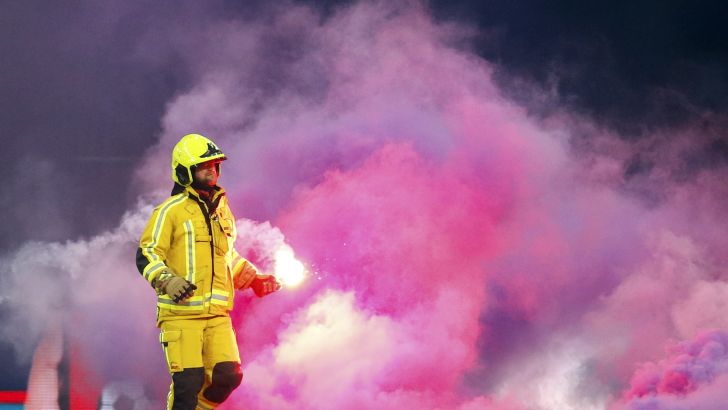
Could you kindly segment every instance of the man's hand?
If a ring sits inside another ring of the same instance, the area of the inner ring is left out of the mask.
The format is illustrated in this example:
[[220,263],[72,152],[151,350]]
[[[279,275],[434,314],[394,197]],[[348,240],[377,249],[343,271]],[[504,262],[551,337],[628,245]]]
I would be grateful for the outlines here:
[[274,292],[280,289],[281,285],[274,276],[270,275],[257,275],[255,279],[252,282],[250,286],[258,297],[262,297]]
[[179,276],[173,275],[164,283],[163,288],[164,292],[172,298],[175,303],[178,303],[192,296],[196,287],[195,285],[191,283]]

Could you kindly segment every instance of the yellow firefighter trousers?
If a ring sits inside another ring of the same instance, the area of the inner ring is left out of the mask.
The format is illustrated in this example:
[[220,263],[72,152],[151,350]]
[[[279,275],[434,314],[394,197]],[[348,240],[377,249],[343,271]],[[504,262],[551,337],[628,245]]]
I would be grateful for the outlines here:
[[235,335],[229,316],[217,316],[210,318],[164,320],[160,325],[161,329],[160,338],[172,380],[168,397],[167,410],[214,409],[227,398],[232,391],[239,385],[242,379],[239,354]]

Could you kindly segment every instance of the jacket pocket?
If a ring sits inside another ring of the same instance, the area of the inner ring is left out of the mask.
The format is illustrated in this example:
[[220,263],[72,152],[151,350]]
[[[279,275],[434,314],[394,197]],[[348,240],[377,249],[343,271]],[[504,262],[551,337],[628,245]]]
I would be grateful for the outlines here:
[[195,242],[199,243],[202,242],[209,243],[211,239],[211,236],[206,234],[196,234],[195,237]]
[[[213,242],[215,247],[216,253],[221,256],[225,256],[229,249],[229,243],[231,235],[231,229],[229,223],[224,219],[218,218],[212,221],[213,238]],[[225,231],[227,225],[227,232]]]

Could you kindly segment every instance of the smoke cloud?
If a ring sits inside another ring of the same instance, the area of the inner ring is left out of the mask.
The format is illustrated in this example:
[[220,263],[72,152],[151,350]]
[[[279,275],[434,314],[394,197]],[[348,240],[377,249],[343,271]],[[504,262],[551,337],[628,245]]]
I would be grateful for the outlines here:
[[[271,7],[254,20],[205,17],[215,22],[166,32],[180,41],[166,45],[190,74],[191,87],[168,101],[157,146],[149,147],[133,181],[143,199],[114,229],[90,239],[58,243],[28,243],[2,260],[2,301],[17,308],[2,336],[23,350],[29,337],[40,334],[49,320],[65,320],[75,341],[88,349],[88,364],[107,380],[143,379],[161,401],[168,382],[154,327],[154,295],[133,266],[134,247],[153,203],[168,195],[170,187],[169,152],[181,135],[197,131],[214,139],[227,155],[221,178],[239,222],[239,250],[264,269],[271,268],[273,250],[288,243],[310,272],[300,288],[285,289],[262,300],[239,293],[233,315],[244,365],[244,383],[222,408],[281,409],[579,409],[718,408],[725,401],[723,369],[725,341],[725,325],[725,212],[720,205],[726,198],[723,166],[683,168],[685,147],[700,127],[677,130],[667,145],[659,134],[633,145],[563,109],[537,120],[495,86],[493,66],[467,48],[474,34],[470,27],[436,21],[420,2],[366,2],[335,8],[326,16],[307,6]],[[122,364],[110,359],[122,356],[136,358]],[[112,343],[120,335],[134,344]]]
[[635,373],[631,381],[630,389],[626,393],[624,409],[669,409],[690,408],[713,409],[723,408],[725,402],[726,370],[726,331],[719,330],[699,333],[694,340],[677,343],[669,349],[669,357],[656,363],[650,362],[643,364]]

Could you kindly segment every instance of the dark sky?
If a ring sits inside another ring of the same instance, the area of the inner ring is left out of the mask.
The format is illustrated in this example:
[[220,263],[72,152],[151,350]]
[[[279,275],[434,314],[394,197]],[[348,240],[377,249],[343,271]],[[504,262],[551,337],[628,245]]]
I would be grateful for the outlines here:
[[[167,29],[181,25],[198,27],[230,19],[250,19],[266,11],[265,2],[117,2],[69,1],[65,2],[7,1],[0,12],[0,116],[4,147],[0,152],[0,174],[6,176],[1,204],[5,212],[0,248],[6,254],[28,240],[61,240],[91,235],[116,225],[122,213],[135,199],[130,176],[138,159],[155,140],[167,101],[190,85],[191,77],[169,44],[180,40],[166,37]],[[469,47],[496,66],[496,77],[505,94],[530,108],[535,115],[546,115],[559,108],[579,113],[633,141],[656,129],[674,128],[699,122],[709,130],[705,139],[696,142],[701,154],[694,161],[722,165],[728,157],[725,116],[728,103],[728,8],[723,1],[568,1],[564,0],[492,1],[449,1],[429,1],[436,19],[464,22],[479,30]],[[0,374],[0,389],[21,388],[7,367]],[[304,1],[328,14],[350,3]],[[554,93],[547,104],[529,101],[533,87]]]
[[598,2],[568,1],[530,1],[435,2],[434,6],[440,16],[475,22],[482,30],[476,48],[480,55],[499,66],[503,84],[513,83],[513,77],[530,80],[543,87],[555,87],[562,104],[575,111],[588,115],[603,125],[616,129],[625,137],[635,137],[654,128],[679,126],[709,111],[723,113],[728,105],[728,29],[724,23],[728,17],[728,6],[722,1],[622,1]]

